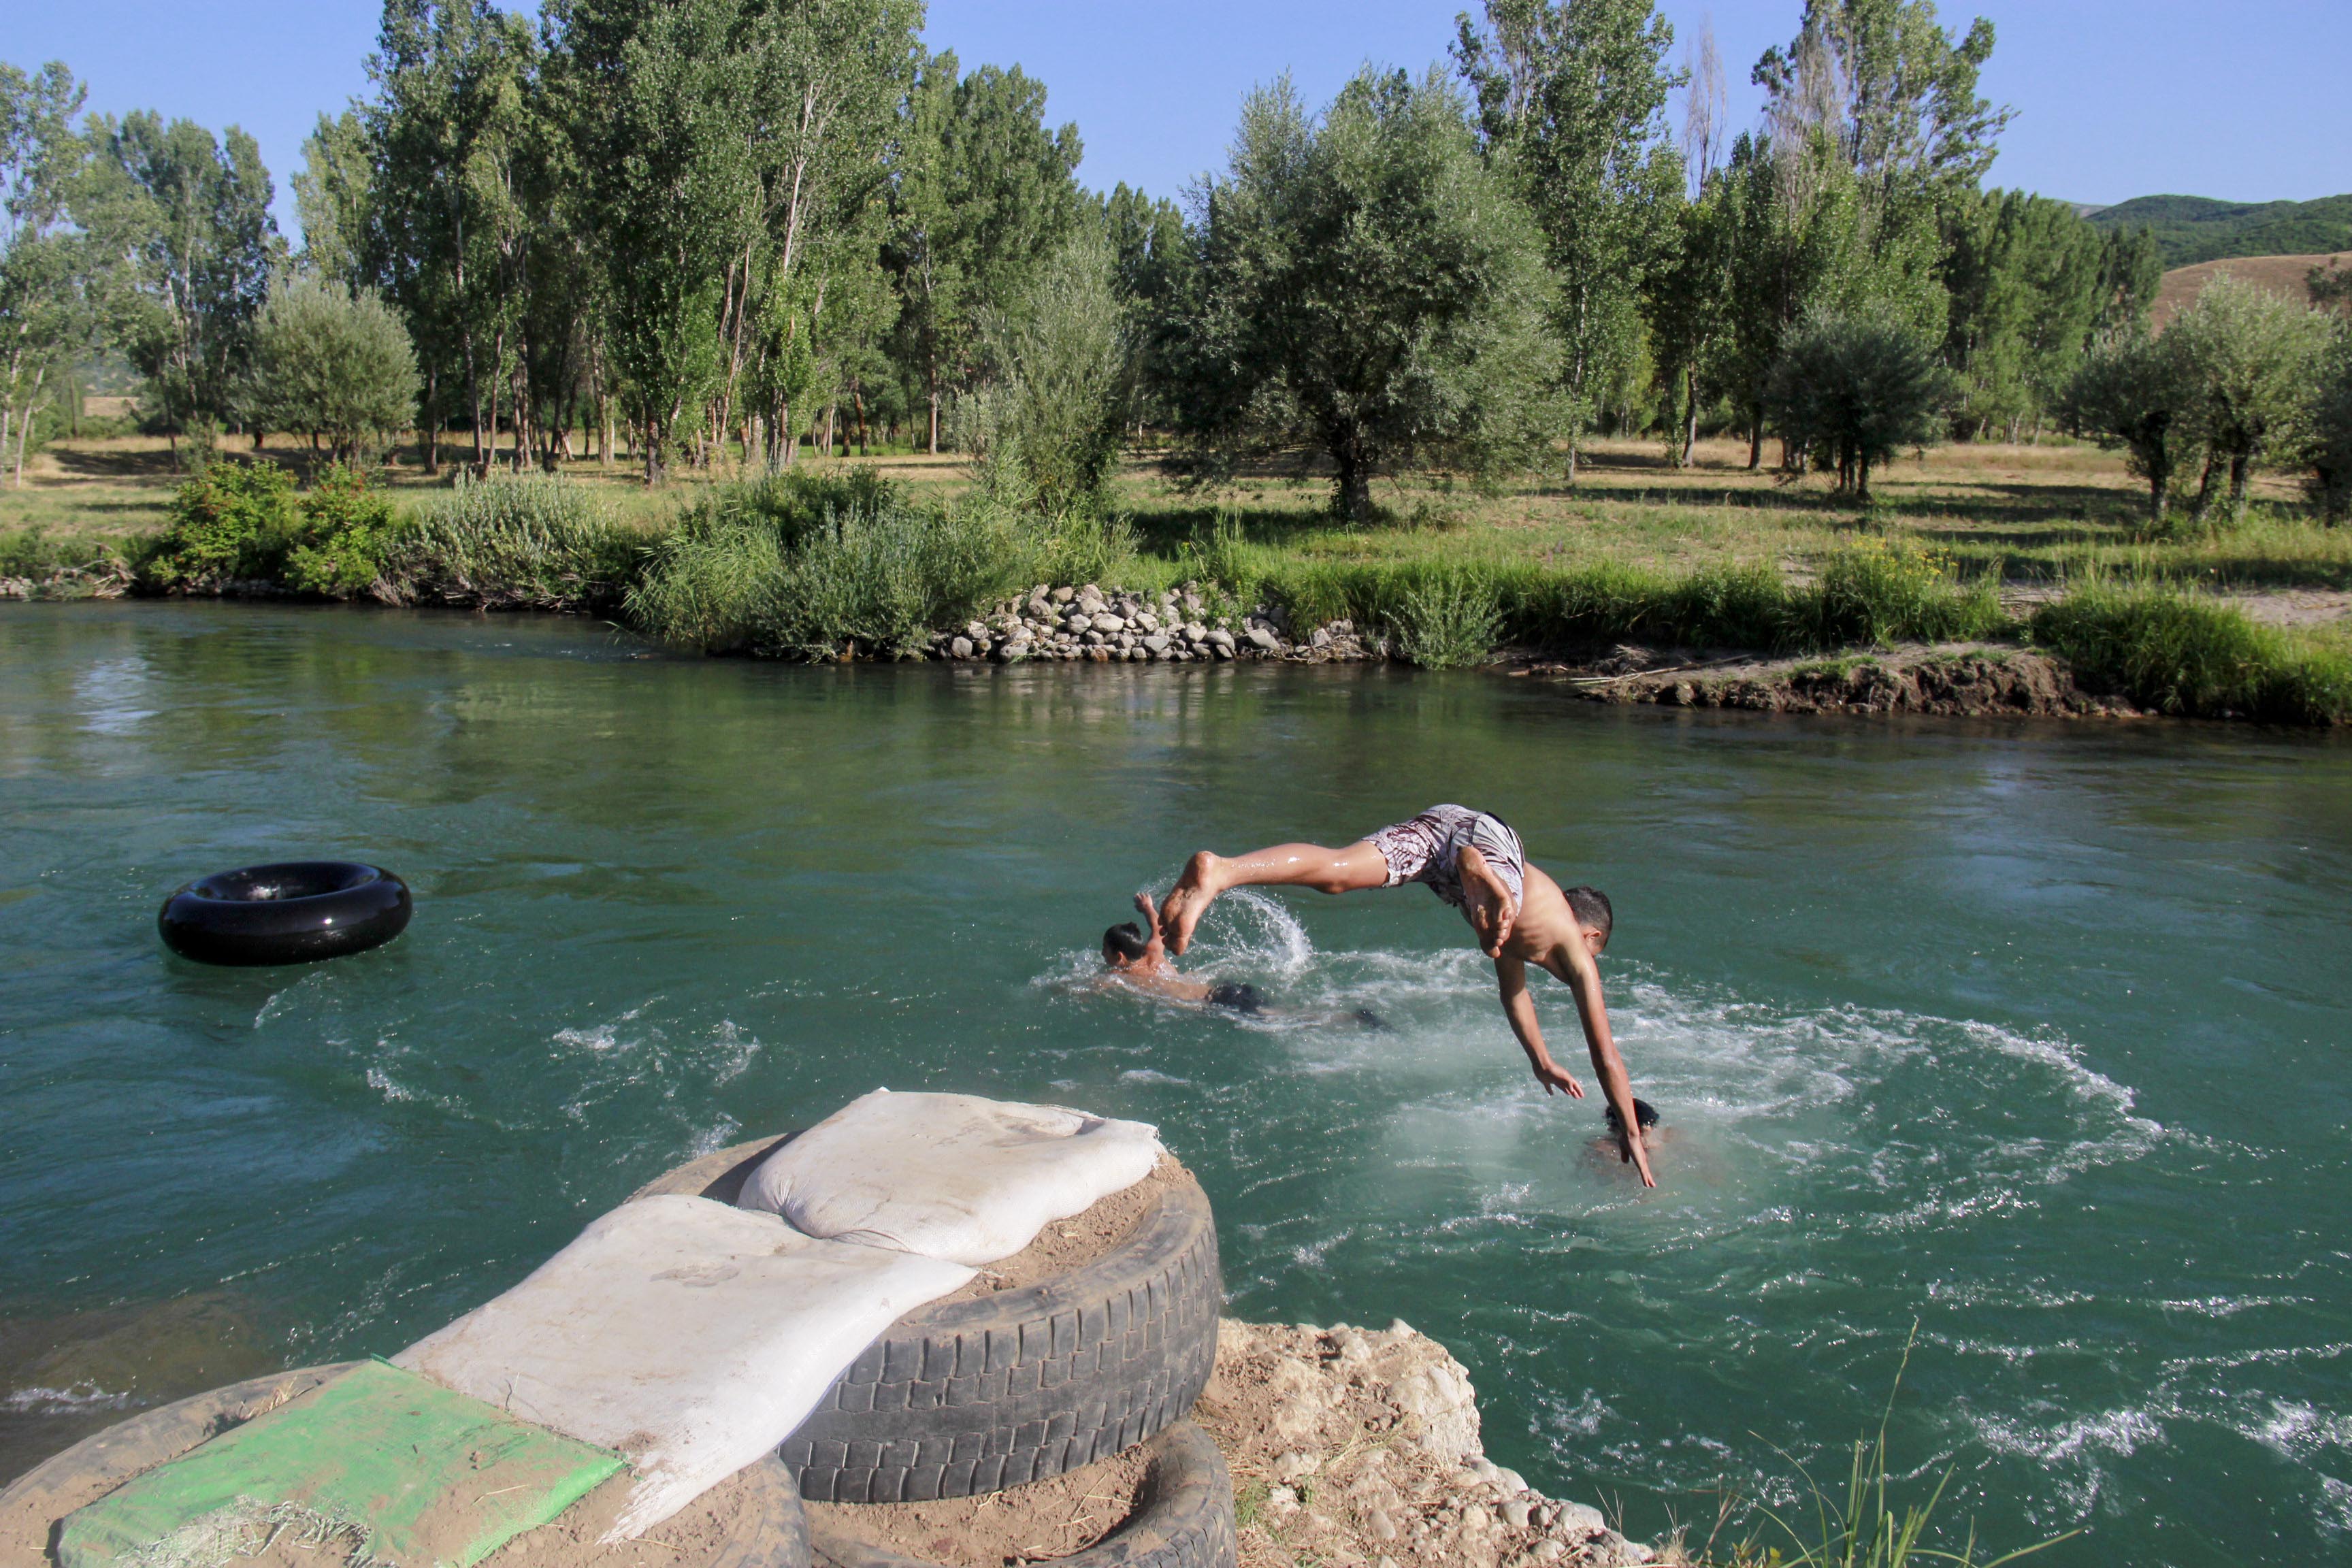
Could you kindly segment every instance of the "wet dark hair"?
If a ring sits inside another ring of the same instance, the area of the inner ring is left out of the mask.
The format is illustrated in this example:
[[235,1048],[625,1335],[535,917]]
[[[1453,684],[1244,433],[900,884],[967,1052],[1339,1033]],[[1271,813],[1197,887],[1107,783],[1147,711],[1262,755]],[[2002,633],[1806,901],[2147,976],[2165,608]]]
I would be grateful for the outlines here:
[[1129,921],[1108,928],[1103,935],[1103,947],[1107,953],[1114,952],[1129,963],[1139,959],[1148,952],[1150,944],[1146,934],[1136,922]]
[[1593,887],[1580,885],[1565,890],[1565,898],[1580,926],[1598,930],[1605,945],[1613,929],[1613,910],[1607,896]]
[[[1633,1101],[1636,1120],[1642,1129],[1646,1130],[1659,1125],[1660,1118],[1655,1107],[1636,1097]],[[1612,1131],[1622,1131],[1622,1121],[1616,1107],[1612,1104],[1605,1107],[1606,1119]]]

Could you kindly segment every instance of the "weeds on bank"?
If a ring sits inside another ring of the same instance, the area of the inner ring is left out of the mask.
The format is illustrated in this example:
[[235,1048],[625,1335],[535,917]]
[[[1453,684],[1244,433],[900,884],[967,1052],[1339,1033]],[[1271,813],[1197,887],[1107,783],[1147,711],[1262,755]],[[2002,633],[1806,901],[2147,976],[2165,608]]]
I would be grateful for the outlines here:
[[1948,1467],[1924,1501],[1903,1501],[1891,1494],[1887,1429],[1917,1332],[1915,1322],[1874,1438],[1857,1437],[1843,1500],[1827,1493],[1803,1465],[1776,1447],[1804,1479],[1811,1502],[1811,1519],[1792,1522],[1761,1503],[1756,1509],[1785,1540],[1785,1547],[1753,1536],[1737,1544],[1725,1561],[1704,1552],[1696,1560],[1702,1563],[1724,1563],[1724,1568],[1905,1568],[1915,1562],[1950,1564],[1962,1568],[1996,1568],[2040,1552],[2082,1532],[2072,1531],[1989,1559],[1980,1559],[1973,1524],[1958,1552],[1922,1544],[1957,1467]]
[[934,631],[955,625],[1019,583],[1053,542],[1021,531],[1003,509],[976,495],[950,506],[909,500],[899,489],[863,473],[848,477],[793,476],[713,489],[688,505],[675,528],[653,547],[643,576],[625,595],[631,623],[667,641],[709,652],[759,652],[824,658],[861,651],[904,658],[921,652]]
[[2065,598],[2036,608],[2027,626],[2034,642],[2067,661],[2083,682],[2167,713],[2207,717],[2241,716],[2278,722],[2310,724],[2352,721],[2352,647],[2345,640],[2257,624],[2237,607],[2195,597],[2168,584],[2124,584],[2096,577],[2076,585]]
[[389,537],[379,556],[383,596],[403,603],[434,603],[555,610],[607,608],[618,603],[637,572],[643,537],[615,522],[582,487],[560,478],[498,473],[479,479],[461,473],[450,490],[422,504],[407,524]]

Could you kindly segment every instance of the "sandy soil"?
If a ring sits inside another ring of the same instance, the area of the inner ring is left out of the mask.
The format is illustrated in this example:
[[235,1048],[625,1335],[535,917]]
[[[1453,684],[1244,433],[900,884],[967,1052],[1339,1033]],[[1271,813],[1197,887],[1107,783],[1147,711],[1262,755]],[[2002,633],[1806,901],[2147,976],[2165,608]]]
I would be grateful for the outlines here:
[[811,1503],[807,1508],[813,1530],[855,1538],[950,1568],[1003,1568],[1007,1564],[1055,1560],[1084,1551],[1117,1530],[1132,1515],[1148,1479],[1145,1451],[1139,1446],[1109,1459],[1051,1479],[979,1497],[929,1502],[870,1505]]
[[[639,1539],[605,1547],[599,1542],[629,1500],[630,1478],[625,1473],[609,1479],[550,1525],[528,1531],[483,1561],[482,1568],[684,1568],[712,1558],[740,1532],[751,1527],[767,1502],[768,1482],[756,1471],[746,1471],[730,1478]],[[299,1568],[319,1568],[314,1556]]]
[[952,1302],[1030,1286],[1095,1262],[1124,1238],[1145,1214],[1156,1208],[1163,1194],[1176,1187],[1196,1184],[1190,1172],[1172,1156],[1163,1153],[1157,1166],[1143,1181],[1101,1200],[1080,1215],[1047,1224],[1030,1246],[1020,1253],[982,1268],[971,1283],[942,1300]]

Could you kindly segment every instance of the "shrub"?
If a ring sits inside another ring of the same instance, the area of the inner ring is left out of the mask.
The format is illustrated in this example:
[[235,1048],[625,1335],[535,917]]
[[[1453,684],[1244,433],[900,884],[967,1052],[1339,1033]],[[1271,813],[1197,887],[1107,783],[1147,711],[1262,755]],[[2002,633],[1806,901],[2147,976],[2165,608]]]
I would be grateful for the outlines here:
[[395,531],[395,517],[389,498],[368,486],[362,474],[335,463],[296,504],[301,519],[298,540],[286,556],[281,581],[297,591],[343,599],[369,591],[378,580],[383,550]]
[[1487,663],[1499,638],[1502,623],[1500,596],[1490,575],[1455,570],[1438,573],[1406,588],[1388,618],[1403,658],[1425,668],[1441,669]]
[[297,544],[300,522],[291,475],[273,462],[244,463],[211,463],[178,488],[167,524],[143,570],[147,585],[164,590],[215,592],[234,580],[279,579],[289,552]]
[[707,652],[763,652],[824,658],[858,648],[901,658],[920,653],[931,633],[960,622],[1023,577],[1036,550],[1000,507],[976,497],[953,509],[910,501],[899,489],[871,479],[813,481],[790,479],[719,488],[688,506],[672,532],[655,547],[645,578],[626,596],[630,621],[653,636]]
[[450,492],[425,507],[412,522],[394,534],[382,552],[382,593],[392,601],[559,610],[609,607],[618,603],[638,569],[643,550],[636,535],[613,523],[583,491],[557,478],[499,473],[479,480],[461,473]]
[[2238,609],[2159,585],[2124,587],[2095,582],[2036,610],[2029,622],[2032,640],[2065,659],[2082,682],[2167,713],[2197,716],[2241,715],[2280,722],[2332,724],[2352,717],[2352,649],[2256,624]]
[[1806,650],[1882,645],[1899,640],[1944,641],[1996,636],[2009,627],[1991,579],[1981,579],[1971,588],[1954,584],[1947,564],[1928,552],[1880,541],[1865,541],[1835,552],[1822,564],[1818,582],[1810,592],[1791,595],[1791,625],[1785,643]]

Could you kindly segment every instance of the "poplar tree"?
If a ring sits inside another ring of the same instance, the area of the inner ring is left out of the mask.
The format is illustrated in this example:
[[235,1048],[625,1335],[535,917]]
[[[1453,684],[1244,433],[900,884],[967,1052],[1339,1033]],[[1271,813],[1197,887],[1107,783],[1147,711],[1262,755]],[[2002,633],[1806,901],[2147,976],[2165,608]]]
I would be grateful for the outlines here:
[[11,465],[15,484],[21,485],[25,455],[39,410],[62,384],[73,355],[93,331],[84,284],[87,249],[68,206],[87,159],[88,147],[72,126],[84,100],[84,89],[61,63],[52,62],[31,75],[0,62],[0,462]]
[[221,138],[188,121],[165,121],[152,111],[136,111],[119,120],[98,116],[90,129],[95,162],[75,201],[74,216],[88,234],[110,335],[142,375],[179,460],[178,436],[191,434],[206,452],[218,424],[230,418],[251,359],[255,321],[284,249],[268,208],[274,190],[253,138],[233,125]]
[[927,406],[928,447],[937,452],[944,399],[969,381],[980,365],[984,319],[1013,305],[1034,270],[1058,249],[1079,224],[1084,202],[1073,177],[1083,149],[1074,123],[1049,131],[1045,122],[1045,88],[1019,70],[983,67],[966,77],[951,51],[926,57],[909,93],[892,192],[894,227],[887,258],[903,302],[897,335],[899,353]]
[[1454,50],[1456,67],[1475,95],[1477,124],[1489,156],[1532,209],[1546,238],[1549,264],[1558,279],[1557,328],[1561,339],[1568,478],[1574,480],[1579,439],[1594,423],[1604,395],[1634,361],[1640,328],[1639,300],[1648,276],[1671,251],[1682,165],[1665,135],[1662,110],[1677,78],[1663,64],[1674,34],[1649,0],[1486,0],[1484,32],[1464,14]]

